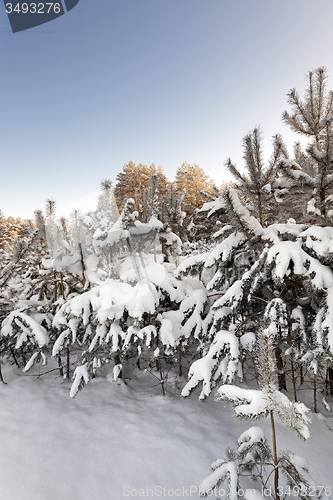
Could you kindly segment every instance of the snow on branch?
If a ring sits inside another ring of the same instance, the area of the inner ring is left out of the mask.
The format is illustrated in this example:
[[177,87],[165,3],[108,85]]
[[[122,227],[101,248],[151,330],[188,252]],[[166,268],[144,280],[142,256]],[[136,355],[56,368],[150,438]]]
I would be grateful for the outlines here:
[[241,379],[242,377],[241,366],[239,362],[239,346],[237,337],[232,332],[221,330],[216,335],[206,355],[192,364],[189,373],[189,380],[183,389],[181,395],[186,397],[202,382],[202,388],[199,399],[202,400],[209,396],[212,389],[221,377],[223,382],[232,381],[237,373]]
[[225,462],[216,467],[214,471],[199,484],[199,490],[200,496],[211,496],[211,492],[222,483],[226,479],[228,479],[228,500],[238,500],[238,480],[237,461],[232,461],[230,462]]
[[274,245],[268,250],[267,259],[267,264],[273,266],[272,275],[277,280],[282,280],[292,274],[296,275],[303,276],[309,279],[313,287],[318,289],[327,288],[333,285],[333,273],[328,267],[323,265],[316,259],[312,257],[303,250],[301,245],[301,241],[281,241]]
[[243,243],[248,239],[242,232],[237,232],[231,234],[219,244],[218,244],[210,254],[205,263],[205,267],[211,267],[219,261],[226,262],[228,261],[232,253]]
[[279,391],[277,387],[277,374],[276,363],[274,357],[274,352],[273,335],[270,328],[264,330],[260,329],[258,333],[258,356],[259,390],[244,389],[233,385],[223,385],[216,391],[216,400],[227,401],[233,404],[235,417],[255,420],[275,415],[280,421],[296,433],[301,438],[306,440],[311,436],[308,427],[310,420],[308,416],[309,409],[302,403],[291,402],[288,397]]
[[279,167],[284,174],[291,180],[298,184],[311,187],[317,187],[319,179],[317,177],[313,178],[301,169],[299,165],[293,161],[287,159],[283,159],[280,163]]
[[5,319],[2,324],[1,335],[6,336],[16,336],[16,349],[20,348],[24,342],[31,340],[41,348],[48,344],[49,338],[46,329],[33,318],[26,313],[15,310],[10,313]]
[[237,228],[244,231],[249,232],[254,235],[259,236],[263,235],[263,229],[260,223],[255,217],[250,215],[249,211],[243,206],[238,197],[236,192],[232,187],[229,190],[225,192],[224,197],[228,211],[235,222]]
[[85,363],[85,364],[77,367],[74,372],[73,378],[74,380],[69,394],[71,398],[74,398],[75,396],[82,387],[85,384],[83,383],[88,384],[89,380],[88,367],[88,363]]

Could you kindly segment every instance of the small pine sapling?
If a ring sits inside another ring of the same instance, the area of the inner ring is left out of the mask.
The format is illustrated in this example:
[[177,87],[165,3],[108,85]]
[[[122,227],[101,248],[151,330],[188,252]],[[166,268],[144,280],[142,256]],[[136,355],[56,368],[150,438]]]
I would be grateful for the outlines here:
[[244,419],[257,420],[261,418],[269,417],[271,425],[271,447],[262,429],[258,427],[252,427],[243,433],[238,440],[238,446],[236,450],[228,450],[226,460],[220,460],[212,463],[213,473],[203,480],[199,488],[202,496],[209,496],[210,492],[226,480],[228,481],[228,490],[227,497],[231,500],[239,499],[239,493],[247,483],[246,479],[249,474],[254,482],[260,481],[263,492],[274,500],[280,500],[288,486],[303,499],[310,498],[308,494],[310,486],[314,484],[309,474],[305,461],[291,453],[278,453],[275,418],[293,430],[300,438],[307,440],[310,436],[308,427],[309,419],[307,415],[308,411],[304,404],[291,402],[287,397],[278,390],[274,340],[275,320],[265,329],[260,329],[258,333],[257,346],[257,352],[259,379],[259,390],[250,390],[230,385],[223,385],[217,391],[216,400],[230,402],[234,407],[235,416]]
[[[333,209],[332,211],[333,163],[333,90],[327,90],[327,71],[325,67],[320,67],[308,73],[308,84],[305,96],[302,101],[295,87],[288,94],[288,104],[292,107],[292,112],[285,111],[282,116],[284,123],[289,126],[291,130],[311,140],[306,151],[308,159],[304,163],[304,155],[295,154],[295,162],[284,158],[280,163],[280,169],[288,182],[287,192],[294,193],[304,192],[308,201],[307,208],[308,216],[312,217],[320,224],[327,223],[332,226]],[[308,169],[310,164],[312,168]]]

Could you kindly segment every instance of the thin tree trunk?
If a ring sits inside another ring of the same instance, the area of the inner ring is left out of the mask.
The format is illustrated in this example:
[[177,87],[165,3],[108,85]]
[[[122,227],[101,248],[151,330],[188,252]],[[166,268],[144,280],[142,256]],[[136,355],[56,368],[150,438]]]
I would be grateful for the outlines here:
[[272,438],[273,446],[273,452],[274,474],[274,484],[275,498],[276,500],[280,500],[279,489],[279,473],[278,466],[277,451],[276,434],[274,418],[273,412],[271,409],[270,413],[271,423]]
[[[155,360],[155,362],[156,368],[160,375],[160,381],[162,389],[162,393],[164,397],[165,395],[165,391],[163,375],[161,366],[160,357],[159,355],[158,355]],[[156,350],[158,347],[158,336],[156,336],[155,339],[155,344]],[[151,324],[150,319],[150,314],[149,317],[149,324]]]
[[15,363],[18,368],[20,367],[19,363],[18,362],[14,351],[12,347],[10,345],[10,350],[13,357]]
[[[118,354],[116,354],[114,358],[115,363],[115,367],[116,365],[120,365],[121,363],[121,362],[120,358]],[[118,376],[118,378],[122,378],[121,379],[123,378],[122,373],[122,372],[121,370]]]
[[1,368],[1,362],[0,365],[0,381],[5,384],[6,384],[4,381]]
[[161,241],[162,247],[162,253],[164,256],[164,262],[169,262],[169,256],[166,243],[164,239],[162,237]]
[[314,399],[314,412],[317,413],[317,384],[316,375],[314,375],[313,389]]
[[83,286],[85,286],[86,281],[85,276],[85,267],[83,253],[82,246],[80,242],[79,245],[80,257],[82,273]]
[[54,300],[56,303],[57,299],[57,284],[56,273],[54,273]]
[[164,397],[165,395],[165,391],[163,375],[161,365],[160,359],[159,355],[156,359],[156,367],[159,372],[160,376],[160,381],[162,389],[162,393]]
[[179,359],[179,376],[181,377],[183,375],[182,366],[182,356],[181,345],[180,343],[178,347]]
[[330,365],[327,369],[327,388],[328,390],[327,394],[330,394],[332,397],[333,391],[333,369]]
[[293,361],[291,358],[291,365],[292,377],[293,389],[294,397],[294,401],[297,402],[297,395],[296,386],[295,371]]
[[25,366],[27,362],[23,351],[21,348],[21,354],[23,361],[23,362]]
[[264,227],[263,213],[262,208],[261,196],[260,192],[257,192],[258,202],[258,209],[259,221],[262,227]]
[[65,299],[64,288],[63,277],[62,273],[60,273],[61,287],[62,294],[62,298]]
[[325,203],[325,191],[326,190],[322,189],[320,191],[320,203],[321,201],[320,211],[322,216],[325,216],[326,212]]
[[300,379],[302,385],[304,382],[303,366],[301,364],[300,367]]
[[66,365],[66,377],[69,381],[70,377],[70,351],[69,347],[67,347],[67,351],[66,356],[67,360]]
[[60,376],[62,377],[64,376],[63,365],[62,367],[61,357],[59,356],[57,356],[59,371]]
[[112,280],[114,277],[113,260],[113,256],[111,248],[109,254],[110,259],[111,275]]
[[157,250],[157,234],[156,232],[154,239],[154,262],[157,262],[157,254],[156,256]]
[[282,355],[281,349],[277,346],[275,350],[275,352],[277,364],[278,378],[279,390],[287,390],[286,381],[286,376],[284,370]]

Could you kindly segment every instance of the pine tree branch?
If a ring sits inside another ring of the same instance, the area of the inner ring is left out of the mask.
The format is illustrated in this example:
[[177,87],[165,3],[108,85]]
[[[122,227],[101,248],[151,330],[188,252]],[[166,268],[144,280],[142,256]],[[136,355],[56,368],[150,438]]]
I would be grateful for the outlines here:
[[226,162],[225,161],[225,166],[234,177],[240,181],[241,181],[242,184],[246,185],[248,184],[246,178],[241,174],[233,163],[232,164],[231,158],[228,158]]

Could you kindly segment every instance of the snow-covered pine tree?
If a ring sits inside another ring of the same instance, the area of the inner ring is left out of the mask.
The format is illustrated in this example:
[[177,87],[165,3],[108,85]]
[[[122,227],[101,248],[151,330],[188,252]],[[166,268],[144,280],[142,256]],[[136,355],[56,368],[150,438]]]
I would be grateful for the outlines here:
[[175,181],[173,184],[173,188],[176,193],[181,194],[185,191],[185,197],[183,201],[185,212],[189,215],[197,208],[201,206],[204,199],[202,191],[213,194],[213,187],[215,183],[213,180],[210,180],[208,175],[196,164],[188,164],[185,160],[177,170]]
[[44,313],[47,308],[48,304],[43,303],[39,303],[37,296],[28,299],[19,301],[17,305],[18,308],[12,311],[3,321],[1,327],[1,336],[5,341],[5,347],[7,352],[7,356],[13,358],[18,367],[19,366],[17,358],[21,356],[25,364],[24,371],[28,371],[32,367],[34,363],[41,361],[44,366],[47,360],[45,349],[49,343],[49,337],[47,330],[51,325],[50,314]]
[[45,248],[46,242],[46,236],[45,219],[42,210],[38,209],[37,208],[34,212],[35,220],[35,224],[38,231],[37,241],[39,242],[41,249]]
[[333,181],[333,90],[327,90],[327,71],[325,67],[320,67],[308,73],[308,84],[303,101],[294,87],[288,94],[288,103],[292,109],[291,113],[285,111],[282,116],[284,123],[290,126],[291,130],[310,140],[307,149],[307,161],[304,163],[304,156],[296,155],[295,161],[287,159],[282,160],[280,166],[284,176],[289,180],[289,190],[293,192],[302,188],[307,194],[308,205],[306,212],[321,224],[331,224],[333,219],[332,203],[333,199],[332,193]]
[[28,238],[31,228],[28,220],[21,219],[20,217],[15,218],[11,217],[5,218],[0,210],[0,248],[6,251],[10,252],[15,244],[16,240],[21,239]]
[[0,287],[4,287],[12,276],[19,272],[22,260],[30,250],[34,240],[39,230],[35,229],[31,233],[27,239],[22,239],[16,240],[12,253],[12,257],[8,263],[0,270]]
[[185,194],[184,192],[180,194],[175,192],[174,188],[172,183],[169,183],[169,189],[168,194],[163,196],[160,217],[159,217],[164,226],[160,236],[162,247],[162,253],[166,262],[170,261],[170,257],[177,261],[177,257],[181,254],[181,248],[182,242],[185,238],[184,233],[184,221],[187,213],[183,211],[183,205]]
[[[308,84],[303,101],[294,87],[288,94],[288,102],[292,109],[291,113],[285,111],[282,116],[283,120],[295,132],[310,140],[305,154],[300,151],[296,152],[294,160],[283,160],[279,166],[289,185],[285,191],[294,194],[303,194],[303,199],[307,204],[304,210],[307,214],[307,218],[312,220],[320,226],[331,226],[333,222],[333,128],[333,91],[327,89],[327,71],[325,67],[320,67],[308,73]],[[329,250],[324,256],[321,249],[316,256],[332,268],[332,256]],[[333,394],[333,369],[330,361],[327,368],[329,391]],[[326,320],[330,305],[326,300],[328,293],[324,299],[325,304],[324,309]],[[330,321],[324,321],[325,326],[326,338],[331,328]],[[312,230],[312,236],[309,241],[317,238],[313,234],[320,229]],[[329,359],[331,355],[326,353],[323,359]],[[313,352],[318,354],[316,344]],[[330,227],[323,231],[329,233]],[[323,241],[320,234],[318,240]],[[311,245],[311,252],[313,252],[313,243]]]
[[276,323],[275,307],[268,303],[265,313],[265,322],[268,327],[259,329],[257,336],[257,358],[259,377],[259,390],[251,390],[229,385],[223,385],[217,390],[216,397],[217,401],[226,401],[232,403],[235,409],[235,416],[239,418],[253,420],[269,417],[271,426],[271,439],[267,439],[263,430],[259,427],[255,426],[242,433],[237,442],[238,446],[236,450],[227,450],[227,459],[217,460],[212,465],[213,472],[200,483],[199,490],[202,496],[210,496],[212,491],[226,480],[228,481],[227,498],[231,500],[235,500],[241,496],[247,497],[246,491],[249,484],[246,478],[251,477],[254,486],[260,481],[260,489],[256,489],[257,494],[277,500],[283,499],[288,486],[296,497],[304,499],[310,498],[310,485],[315,491],[315,484],[308,471],[308,467],[304,459],[291,453],[278,453],[278,440],[275,424],[276,418],[296,433],[300,438],[307,440],[310,436],[308,427],[309,419],[307,414],[309,410],[301,403],[293,403],[278,390],[276,363],[274,352],[275,347],[274,343]]
[[46,211],[45,228],[47,244],[50,255],[54,258],[61,254],[62,250],[61,240],[63,239],[63,229],[61,225],[56,219],[56,204],[55,200],[51,199],[46,199]]
[[207,299],[204,290],[196,290],[173,276],[173,265],[155,258],[153,245],[148,245],[155,240],[156,231],[163,229],[163,224],[153,215],[146,224],[136,220],[138,213],[133,211],[134,199],[128,199],[118,220],[107,233],[106,237],[92,242],[96,249],[106,244],[119,252],[118,270],[117,275],[110,277],[97,272],[99,278],[91,283],[91,289],[81,294],[70,297],[62,304],[55,316],[54,326],[60,332],[53,348],[53,355],[58,356],[65,349],[77,346],[82,352],[75,373],[71,396],[74,396],[82,385],[95,375],[97,368],[114,359],[115,373],[119,377],[120,368],[126,357],[142,358],[144,355],[157,365],[164,392],[164,383],[161,365],[164,356],[181,355],[180,345],[185,346],[191,336],[198,338],[201,331],[201,325]]
[[276,176],[276,172],[280,159],[286,155],[286,149],[284,144],[280,135],[278,134],[273,137],[273,152],[266,168],[264,164],[262,142],[262,132],[260,128],[256,127],[243,138],[243,157],[245,161],[246,174],[241,174],[229,157],[225,165],[233,176],[237,183],[235,188],[241,192],[245,200],[253,205],[254,214],[258,219],[261,225],[265,226],[269,220],[272,221],[272,217],[270,213],[270,202],[273,198],[271,190],[271,185]]
[[[153,359],[159,358],[166,353],[170,355],[176,350],[179,338],[191,335],[194,329],[197,335],[200,329],[198,321],[202,307],[198,304],[199,297],[190,286],[184,287],[184,284],[176,280],[163,264],[154,262],[153,255],[143,255],[137,261],[137,270],[130,256],[124,261],[120,271],[120,280],[108,279],[84,293],[66,301],[55,316],[54,325],[61,332],[53,348],[53,356],[57,355],[65,345],[78,343],[84,350],[79,364],[84,370],[86,381],[94,375],[96,368],[113,359],[116,366],[132,353],[140,357],[145,353],[150,352],[149,356]],[[184,303],[180,314],[172,317],[167,314],[168,309],[178,307],[187,296],[188,303],[186,308]],[[71,395],[74,396],[80,385],[76,377]],[[76,376],[83,377],[81,367],[76,373]],[[201,298],[201,291],[200,300],[205,303],[205,297]]]
[[27,240],[17,240],[11,258],[3,272],[1,284],[1,293],[2,299],[1,308],[4,313],[1,319],[1,334],[2,354],[14,362],[19,367],[22,359],[25,371],[30,368],[36,361],[41,360],[45,365],[46,361],[46,351],[49,340],[49,335],[48,331],[52,322],[53,302],[53,280],[48,279],[48,272],[45,276],[40,268],[39,244],[35,245],[38,229],[34,229]]
[[98,220],[98,225],[101,230],[107,230],[111,228],[118,218],[119,214],[116,202],[113,191],[112,181],[108,179],[104,179],[100,184],[101,192],[98,197],[97,207],[95,211],[90,215],[94,215]]
[[[143,258],[139,253],[154,247],[154,243],[157,232],[163,229],[163,224],[154,217],[150,217],[149,224],[143,224],[136,220],[138,215],[134,209],[134,199],[128,199],[117,221],[112,220],[115,212],[111,210],[103,210],[103,206],[110,209],[111,192],[102,192],[99,207],[96,212],[85,215],[75,210],[74,216],[66,226],[66,230],[55,259],[43,259],[43,265],[49,272],[54,271],[54,276],[60,275],[62,294],[55,298],[59,307],[65,302],[79,296],[85,290],[99,285],[109,278],[120,280],[120,273],[127,274],[129,282],[144,281],[144,268],[139,261]],[[67,361],[67,376],[69,372],[69,363],[70,351],[79,349],[82,339],[75,333],[72,337],[61,335],[61,349],[58,341],[56,356],[66,355]],[[81,276],[83,280],[84,288],[78,282]],[[109,183],[103,191],[108,191]],[[53,226],[59,223],[53,220]],[[118,299],[122,302],[122,296]],[[112,202],[111,207],[115,208]]]
[[[231,350],[223,349],[215,352],[215,346],[219,344],[219,338],[226,330],[239,344],[238,352],[242,352],[243,346],[242,336],[254,330],[264,312],[266,305],[274,299],[279,299],[279,308],[275,311],[280,320],[279,327],[276,331],[276,360],[278,365],[280,389],[285,388],[283,355],[290,348],[296,349],[301,357],[312,347],[314,337],[326,351],[328,356],[332,355],[333,349],[329,308],[327,298],[333,283],[333,274],[329,266],[323,262],[320,254],[324,248],[319,244],[315,251],[316,244],[310,237],[309,229],[292,221],[286,224],[273,224],[264,229],[258,221],[241,203],[235,191],[231,189],[214,204],[220,208],[223,203],[233,223],[222,228],[218,235],[223,239],[209,254],[191,257],[185,260],[177,270],[182,273],[198,272],[213,301],[210,311],[205,321],[206,331],[206,341],[212,342],[211,347],[202,352],[202,360],[196,361],[190,369],[190,378],[182,393],[186,397],[198,384],[203,383],[203,389],[199,398],[207,397],[219,379],[225,380],[226,374],[241,375],[241,371],[235,368],[231,373],[228,367],[230,362],[239,364],[241,357],[231,356]],[[205,279],[205,273],[210,270],[213,274],[209,280]],[[297,329],[299,322],[303,325],[301,334]]]
[[[159,196],[162,197],[167,192],[168,186],[168,181],[161,166],[156,167],[155,163],[149,166],[141,164],[141,163],[137,165],[131,161],[128,164],[123,166],[123,171],[117,175],[114,193],[119,211],[121,211],[127,199],[129,198],[136,199],[136,189],[140,199],[143,195],[144,190],[149,189],[150,179],[151,175],[157,174],[159,186]],[[137,206],[135,210],[139,210]]]

